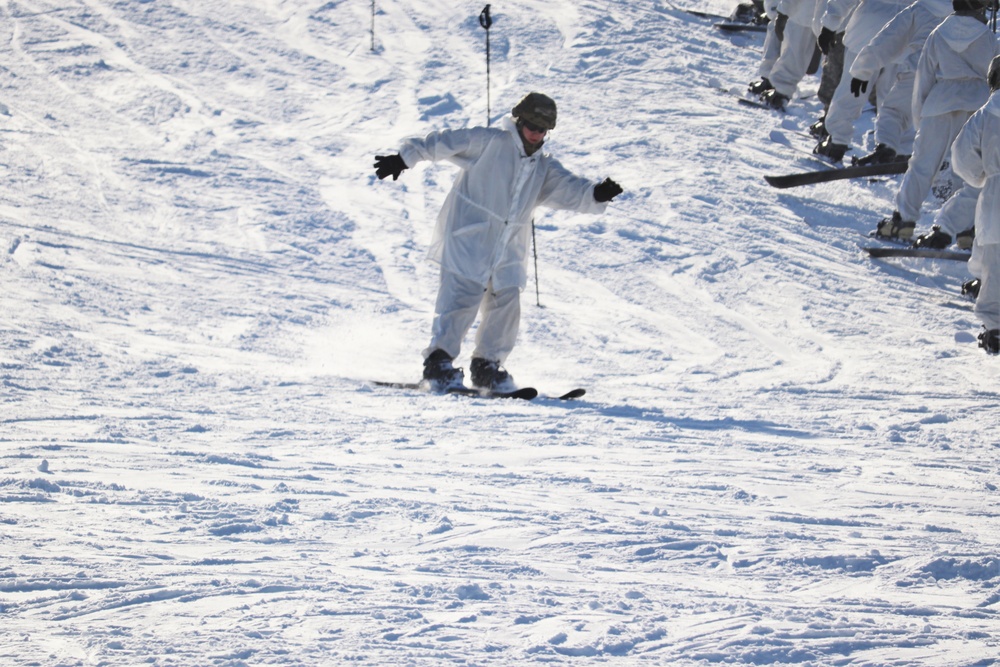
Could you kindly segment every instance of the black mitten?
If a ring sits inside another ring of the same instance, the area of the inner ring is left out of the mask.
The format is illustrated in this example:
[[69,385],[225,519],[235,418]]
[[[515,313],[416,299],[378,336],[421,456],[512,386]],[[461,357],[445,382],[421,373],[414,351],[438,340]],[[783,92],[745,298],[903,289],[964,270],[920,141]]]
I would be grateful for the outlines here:
[[851,92],[855,97],[860,97],[861,94],[866,92],[868,85],[868,81],[861,80],[857,78],[851,78],[850,88]]
[[377,177],[381,180],[392,174],[394,181],[398,179],[403,170],[407,169],[407,166],[399,154],[387,156],[376,156],[375,168]]
[[606,178],[603,182],[596,186],[594,190],[594,197],[597,202],[606,202],[610,201],[615,197],[623,192],[622,188],[610,178]]

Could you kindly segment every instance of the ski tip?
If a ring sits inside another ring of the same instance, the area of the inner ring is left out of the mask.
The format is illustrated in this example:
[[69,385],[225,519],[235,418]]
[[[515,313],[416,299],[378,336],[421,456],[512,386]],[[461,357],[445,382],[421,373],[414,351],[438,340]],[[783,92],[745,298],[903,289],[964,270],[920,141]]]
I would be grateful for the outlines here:
[[583,397],[586,393],[586,390],[582,388],[576,388],[558,397],[561,400],[571,400]]

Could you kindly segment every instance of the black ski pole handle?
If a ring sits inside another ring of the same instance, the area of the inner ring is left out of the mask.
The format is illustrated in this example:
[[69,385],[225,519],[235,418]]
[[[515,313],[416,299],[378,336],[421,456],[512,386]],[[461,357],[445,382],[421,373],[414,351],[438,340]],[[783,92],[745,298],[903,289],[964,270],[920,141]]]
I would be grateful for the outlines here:
[[481,26],[488,31],[492,24],[492,19],[490,13],[490,4],[487,4],[480,14],[479,19]]

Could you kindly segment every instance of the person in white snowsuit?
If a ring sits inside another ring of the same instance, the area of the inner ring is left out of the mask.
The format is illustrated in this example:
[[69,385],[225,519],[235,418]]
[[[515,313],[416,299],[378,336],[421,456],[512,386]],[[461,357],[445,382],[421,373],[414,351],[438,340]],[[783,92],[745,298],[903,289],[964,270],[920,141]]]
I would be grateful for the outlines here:
[[[851,68],[858,54],[881,29],[912,0],[863,0],[859,3],[854,0],[830,0],[823,16],[821,33],[843,31],[845,71]],[[851,76],[842,76],[834,94],[824,120],[825,128],[828,136],[815,147],[814,152],[828,157],[835,162],[840,162],[852,143],[855,124],[868,98],[854,95],[851,89]],[[878,74],[875,82],[876,90],[888,92],[895,74],[895,65],[889,62]],[[857,6],[844,23],[845,9],[852,3]],[[886,97],[880,94],[877,99],[879,107]]]
[[529,93],[502,122],[502,128],[485,127],[431,132],[427,137],[404,140],[398,155],[376,157],[376,176],[398,178],[401,172],[421,161],[449,161],[462,168],[440,212],[430,251],[431,258],[442,265],[430,345],[424,351],[424,379],[440,390],[463,384],[464,372],[452,364],[479,310],[481,315],[471,367],[473,385],[493,391],[513,390],[513,380],[501,366],[515,345],[520,319],[520,293],[527,284],[527,263],[532,235],[532,215],[536,206],[600,214],[623,189],[609,178],[600,184],[574,175],[542,148],[547,132],[556,126],[556,105],[552,99],[539,93]]
[[781,41],[776,33],[779,0],[767,0],[763,6],[765,15],[769,19],[766,32],[761,59],[757,69],[758,78],[748,85],[748,90],[752,93],[759,96],[774,88],[770,81],[770,74],[775,62],[780,54],[781,48]]
[[[920,55],[929,35],[953,10],[952,0],[917,0],[900,11],[862,48],[849,69],[850,90],[857,98],[869,90],[872,81],[877,81],[879,102],[874,127],[876,144],[874,152],[857,160],[857,165],[882,164],[895,161],[898,156],[910,155],[915,132],[912,114],[912,100],[915,75]],[[895,65],[895,78],[887,75]]]
[[[1000,52],[995,37],[986,24],[985,9],[993,0],[953,0],[954,14],[946,18],[929,36],[919,59],[913,94],[913,115],[917,130],[913,152],[895,200],[896,208],[892,215],[880,221],[876,231],[878,236],[900,239],[910,239],[934,179],[956,136],[968,119],[988,98],[987,70],[992,59]],[[968,191],[960,196],[969,197],[975,193]],[[952,206],[960,204],[958,199]]]
[[775,31],[781,42],[780,53],[770,70],[769,83],[773,87],[761,96],[762,101],[774,108],[783,109],[797,90],[798,85],[806,74],[817,50],[816,34],[814,30],[817,16],[825,4],[825,0],[780,0],[778,6],[778,17],[775,23]]
[[980,345],[990,354],[1000,354],[1000,93],[1000,56],[991,61],[988,78],[991,96],[984,106],[974,113],[962,128],[951,148],[952,170],[970,186],[980,189],[975,215],[975,236],[968,270],[980,279],[979,291],[976,301],[975,312],[985,328],[979,337]]

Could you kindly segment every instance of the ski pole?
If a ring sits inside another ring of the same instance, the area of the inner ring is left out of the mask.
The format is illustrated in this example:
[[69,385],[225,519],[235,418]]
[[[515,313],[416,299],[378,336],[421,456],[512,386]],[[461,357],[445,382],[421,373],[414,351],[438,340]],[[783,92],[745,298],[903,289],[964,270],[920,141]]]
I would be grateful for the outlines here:
[[490,125],[491,110],[490,99],[490,36],[489,31],[492,24],[492,19],[490,15],[490,6],[488,3],[479,16],[480,25],[486,30],[486,56],[487,78],[487,126]]
[[374,53],[375,49],[375,26],[376,4],[376,0],[372,0],[371,5],[371,49]]
[[538,257],[536,239],[534,217],[531,221],[532,235],[532,246],[534,258],[535,279],[536,287],[536,305],[541,308],[540,299],[539,281],[538,270]]

